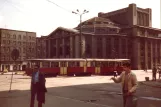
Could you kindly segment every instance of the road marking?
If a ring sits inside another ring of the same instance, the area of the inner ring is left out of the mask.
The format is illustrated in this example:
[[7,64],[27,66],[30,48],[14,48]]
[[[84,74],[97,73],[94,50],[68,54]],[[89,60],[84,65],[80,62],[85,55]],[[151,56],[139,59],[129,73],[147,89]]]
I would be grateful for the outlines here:
[[140,98],[152,100],[161,101],[161,99],[160,98],[150,97],[140,97]]

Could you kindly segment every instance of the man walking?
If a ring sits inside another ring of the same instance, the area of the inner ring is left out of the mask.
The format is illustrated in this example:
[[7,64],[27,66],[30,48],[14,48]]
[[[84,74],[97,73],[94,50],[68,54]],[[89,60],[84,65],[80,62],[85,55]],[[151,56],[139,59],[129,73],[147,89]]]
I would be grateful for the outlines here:
[[37,96],[38,106],[38,107],[42,107],[42,103],[45,103],[45,92],[47,92],[47,90],[45,86],[45,82],[46,82],[44,75],[39,71],[39,66],[37,65],[34,66],[34,71],[32,75],[31,84],[31,98],[30,107],[34,107],[34,104],[35,96]]
[[157,69],[155,65],[154,64],[152,71],[152,80],[156,81],[156,77]]
[[120,83],[121,81],[122,85],[123,101],[123,103],[124,107],[136,107],[137,103],[137,100],[135,96],[135,93],[138,85],[136,75],[132,72],[131,71],[131,67],[130,63],[124,63],[123,66],[124,73],[123,71],[120,76],[117,78],[112,77],[111,79],[116,83]]

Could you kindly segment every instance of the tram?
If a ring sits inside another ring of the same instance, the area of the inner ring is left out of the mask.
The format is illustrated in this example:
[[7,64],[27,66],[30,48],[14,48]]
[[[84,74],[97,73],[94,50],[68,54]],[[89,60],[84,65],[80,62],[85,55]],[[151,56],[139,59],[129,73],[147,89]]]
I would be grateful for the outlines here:
[[126,62],[130,62],[130,59],[95,59],[89,58],[85,59],[81,58],[64,58],[62,59],[27,59],[27,63],[25,72],[27,75],[31,75],[33,71],[33,66],[36,64],[40,66],[40,73],[41,71],[44,75],[53,76],[61,75],[74,76],[82,76],[99,75],[113,75],[114,71],[117,71],[119,75],[123,71],[122,66],[122,64]]

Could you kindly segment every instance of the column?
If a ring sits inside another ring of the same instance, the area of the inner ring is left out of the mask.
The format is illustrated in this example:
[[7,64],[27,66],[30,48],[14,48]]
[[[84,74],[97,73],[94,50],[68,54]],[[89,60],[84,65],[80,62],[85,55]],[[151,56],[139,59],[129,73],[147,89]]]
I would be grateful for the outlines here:
[[157,55],[158,57],[157,49],[157,39],[155,42],[155,63],[157,66],[157,62],[159,61],[157,61],[158,59]]
[[85,56],[86,58],[85,53],[86,44],[85,35],[82,35],[81,42],[81,46],[80,47],[81,51],[81,55],[80,56],[84,58]]
[[50,46],[51,48],[50,38],[48,41],[48,53],[47,57],[50,58],[50,51],[51,53],[50,49],[51,50]]
[[148,65],[148,46],[146,38],[145,40],[145,45],[144,43],[145,47],[145,53],[144,51],[145,55],[145,62],[144,60],[145,64],[145,69],[146,67],[149,68]]
[[143,16],[143,26],[146,26],[146,17],[144,13]]
[[62,56],[64,59],[66,55],[65,54],[65,44],[66,46],[65,42],[65,38],[62,38]]
[[97,50],[96,37],[92,35],[92,58],[96,58],[97,54],[97,51],[95,50]]
[[[13,69],[13,64],[11,64],[10,67],[10,71],[14,70]],[[1,72],[2,70],[2,65],[1,67]]]
[[73,58],[73,36],[70,36],[70,58]]
[[114,45],[114,37],[111,37],[111,56],[110,54],[111,58],[114,58],[115,56],[115,50],[116,52]]
[[106,38],[104,36],[102,40],[102,44],[103,50],[102,49],[103,54],[102,52],[103,59],[104,58],[108,57],[106,55]]
[[151,70],[153,66],[153,55],[154,57],[153,52],[153,41],[151,41]]
[[159,60],[160,62],[159,63],[161,64],[161,43],[158,45],[160,45],[159,48],[160,53],[159,57],[160,59]]
[[22,70],[22,64],[20,64],[20,70]]
[[125,46],[126,49],[126,53],[125,51],[126,55],[125,58],[128,58],[128,39],[127,37],[125,43],[126,41],[126,46],[125,44],[126,48]]
[[58,39],[56,39],[56,58],[60,57],[59,56],[59,48],[58,43]]
[[136,70],[141,68],[140,63],[140,41],[138,39],[134,39],[132,43],[133,52],[132,53],[132,57],[133,55],[131,62],[132,65],[132,69],[136,69]]
[[119,38],[119,46],[118,57],[121,58],[122,58],[122,40],[123,39]]
[[127,11],[128,19],[127,19],[131,27],[131,25],[137,25],[137,19],[138,21],[137,14],[138,16],[137,11],[137,9],[136,4],[130,4],[128,8],[127,7]]
[[80,58],[80,39],[79,35],[76,35],[75,38],[75,58]]
[[144,9],[148,12],[147,19],[149,28],[150,27],[152,27],[152,17],[151,19],[152,15],[152,10],[150,8],[146,8],[148,9]]
[[148,37],[148,33],[146,29],[145,32],[145,37]]

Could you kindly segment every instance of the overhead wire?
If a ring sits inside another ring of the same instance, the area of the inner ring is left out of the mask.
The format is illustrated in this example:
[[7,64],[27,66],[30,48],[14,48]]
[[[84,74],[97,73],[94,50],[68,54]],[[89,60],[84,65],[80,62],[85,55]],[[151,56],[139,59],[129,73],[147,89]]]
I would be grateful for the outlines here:
[[64,10],[68,12],[72,13],[72,11],[65,8],[52,1],[48,0],[45,0],[51,3]]

